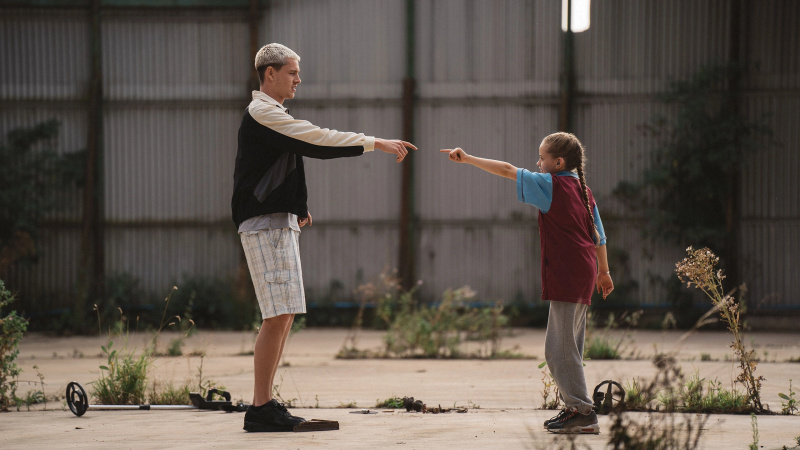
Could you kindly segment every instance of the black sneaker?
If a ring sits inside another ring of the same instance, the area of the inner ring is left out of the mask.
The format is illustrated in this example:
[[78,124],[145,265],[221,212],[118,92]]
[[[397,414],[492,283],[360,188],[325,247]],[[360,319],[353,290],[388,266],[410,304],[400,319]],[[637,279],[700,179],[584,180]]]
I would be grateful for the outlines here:
[[286,408],[274,399],[270,400],[272,401],[258,407],[251,405],[247,409],[244,420],[244,430],[250,432],[282,432],[293,431],[294,426],[306,421],[305,419],[291,415]]
[[567,410],[557,421],[553,421],[548,424],[547,430],[555,433],[572,434],[599,434],[599,426],[596,414],[593,410],[588,414],[584,415],[575,410]]
[[566,409],[562,409],[557,415],[545,421],[544,422],[544,428],[547,429],[547,428],[550,423],[557,422],[567,411]]

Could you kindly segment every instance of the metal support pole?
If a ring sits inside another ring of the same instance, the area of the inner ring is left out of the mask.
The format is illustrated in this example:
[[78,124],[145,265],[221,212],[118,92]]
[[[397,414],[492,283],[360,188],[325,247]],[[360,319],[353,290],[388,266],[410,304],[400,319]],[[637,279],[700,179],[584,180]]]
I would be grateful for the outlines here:
[[573,112],[574,102],[574,87],[575,83],[574,70],[574,34],[572,31],[572,1],[568,0],[567,5],[567,29],[564,33],[563,38],[563,54],[559,122],[558,126],[560,131],[572,131]]
[[101,51],[101,0],[93,0],[90,7],[90,61],[91,75],[89,89],[88,133],[82,229],[80,276],[79,284],[82,292],[76,300],[75,310],[76,320],[80,323],[86,311],[86,300],[95,299],[102,295],[104,290],[104,231],[103,208],[103,109],[103,97]]
[[[415,203],[414,155],[410,151],[403,162],[402,173],[399,263],[399,274],[401,285],[406,289],[410,289],[416,282],[415,264],[416,260],[416,241],[415,230],[416,226]],[[414,117],[415,89],[414,67],[415,57],[414,46],[415,4],[414,0],[406,0],[406,75],[403,81],[402,114],[402,139],[412,143],[414,139],[414,131],[413,127]]]

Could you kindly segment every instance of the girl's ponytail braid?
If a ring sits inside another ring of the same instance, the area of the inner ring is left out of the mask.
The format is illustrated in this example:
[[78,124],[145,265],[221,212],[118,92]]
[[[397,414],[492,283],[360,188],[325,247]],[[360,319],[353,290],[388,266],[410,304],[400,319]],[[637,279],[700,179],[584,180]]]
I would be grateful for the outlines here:
[[599,245],[599,233],[594,223],[593,212],[589,200],[584,171],[585,152],[583,146],[574,134],[563,132],[556,132],[544,138],[543,143],[548,145],[548,153],[555,158],[559,157],[564,158],[565,164],[565,170],[571,170],[576,169],[580,180],[582,199],[588,213],[588,219],[590,227],[594,232],[595,242]]
[[593,231],[594,235],[594,240],[598,246],[600,242],[600,236],[598,231],[594,222],[593,213],[589,200],[588,196],[587,187],[584,174],[583,167],[583,160],[577,167],[576,167],[580,182],[581,186],[581,192],[583,201],[585,206],[588,213],[588,218],[590,227]]

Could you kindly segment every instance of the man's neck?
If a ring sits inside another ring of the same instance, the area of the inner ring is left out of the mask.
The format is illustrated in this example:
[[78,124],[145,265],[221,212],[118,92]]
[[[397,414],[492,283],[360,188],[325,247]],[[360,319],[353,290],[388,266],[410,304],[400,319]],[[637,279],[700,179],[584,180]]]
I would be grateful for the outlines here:
[[267,95],[280,104],[283,105],[285,99],[278,96],[274,94],[268,86],[264,85],[263,84],[260,88],[260,92],[261,92]]

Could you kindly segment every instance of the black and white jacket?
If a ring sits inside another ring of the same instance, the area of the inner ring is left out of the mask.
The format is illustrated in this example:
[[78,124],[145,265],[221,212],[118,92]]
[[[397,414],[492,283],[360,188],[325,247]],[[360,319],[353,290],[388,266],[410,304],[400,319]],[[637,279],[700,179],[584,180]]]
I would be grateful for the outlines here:
[[238,147],[234,175],[234,189],[232,199],[232,216],[237,228],[247,219],[266,214],[288,212],[303,218],[308,216],[307,193],[302,156],[321,159],[357,156],[374,149],[375,137],[357,133],[343,132],[318,127],[307,121],[294,119],[283,106],[263,92],[253,90],[253,99],[245,111],[238,135]]

